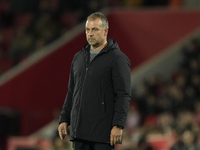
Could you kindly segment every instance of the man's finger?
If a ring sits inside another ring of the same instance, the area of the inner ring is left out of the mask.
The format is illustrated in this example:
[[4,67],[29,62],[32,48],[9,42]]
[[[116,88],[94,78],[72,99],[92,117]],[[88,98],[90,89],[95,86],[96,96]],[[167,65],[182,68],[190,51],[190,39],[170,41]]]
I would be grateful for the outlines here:
[[59,135],[61,139],[62,140],[67,139],[67,123],[64,122],[60,124],[58,128]]
[[118,144],[117,143],[117,136],[115,136],[113,137],[114,145]]
[[121,136],[118,136],[117,139],[117,143],[120,143],[121,141]]
[[63,140],[63,137],[62,132],[60,128],[60,126],[58,129],[60,138]]
[[64,126],[64,134],[67,135],[67,126]]
[[67,138],[67,131],[64,129],[62,129],[62,134],[61,132],[62,136],[62,139],[66,140]]
[[110,143],[112,147],[113,145],[113,136],[111,134],[110,139]]

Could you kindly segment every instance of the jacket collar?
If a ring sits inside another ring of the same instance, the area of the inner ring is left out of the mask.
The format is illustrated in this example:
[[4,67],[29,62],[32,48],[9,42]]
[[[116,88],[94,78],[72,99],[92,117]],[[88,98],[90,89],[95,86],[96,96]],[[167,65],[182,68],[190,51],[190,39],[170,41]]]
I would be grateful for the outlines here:
[[[112,49],[119,49],[119,47],[117,43],[114,39],[108,38],[107,40],[108,44],[100,51],[103,52],[107,52]],[[86,43],[83,48],[82,50],[87,51],[89,51],[91,46],[90,45],[89,43]]]

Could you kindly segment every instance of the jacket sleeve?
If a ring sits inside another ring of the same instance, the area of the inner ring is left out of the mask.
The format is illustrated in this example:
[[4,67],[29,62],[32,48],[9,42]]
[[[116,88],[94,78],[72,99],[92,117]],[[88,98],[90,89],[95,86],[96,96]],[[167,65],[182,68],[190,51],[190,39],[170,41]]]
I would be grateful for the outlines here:
[[123,127],[124,127],[126,122],[128,110],[129,110],[129,106],[131,97],[131,68],[130,61],[126,55],[122,53],[116,57],[113,63],[112,68],[112,75],[113,85],[115,97],[114,111],[114,115],[112,125],[114,126],[119,125]]
[[70,117],[72,106],[72,100],[74,88],[74,81],[73,68],[73,64],[75,57],[74,58],[71,65],[69,80],[68,85],[68,91],[63,105],[62,110],[59,117],[59,124],[63,122],[69,123],[67,124],[70,125]]

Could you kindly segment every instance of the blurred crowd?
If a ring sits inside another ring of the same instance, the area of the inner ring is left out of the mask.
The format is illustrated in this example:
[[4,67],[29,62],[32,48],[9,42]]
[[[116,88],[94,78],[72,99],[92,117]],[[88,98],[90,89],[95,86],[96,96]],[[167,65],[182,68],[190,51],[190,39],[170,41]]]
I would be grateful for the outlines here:
[[0,74],[4,72],[24,59],[29,55],[38,50],[39,50],[46,45],[52,42],[72,28],[80,22],[86,19],[89,14],[96,11],[100,11],[106,7],[117,5],[117,1],[110,1],[104,0],[100,1],[92,0],[81,1],[75,0],[71,1],[61,0],[0,0]]
[[[123,144],[120,150],[153,150],[157,147],[157,149],[180,150],[200,150],[200,40],[194,38],[189,44],[182,47],[181,51],[184,58],[176,72],[174,72],[170,79],[166,81],[159,75],[155,75],[148,78],[142,83],[137,94],[133,94],[133,99],[131,105],[127,123],[127,130],[125,130],[125,137],[123,140]],[[161,138],[163,143],[159,145],[159,140],[161,143]]]
[[13,66],[17,64],[35,51],[39,50],[46,45],[52,42],[72,28],[80,22],[84,21],[89,14],[96,11],[100,11],[105,8],[126,7],[149,7],[162,6],[179,7],[187,5],[196,6],[200,6],[200,1],[196,0],[141,0],[100,0],[102,1],[94,0],[83,0],[85,1],[72,0],[68,1],[64,0],[0,0],[0,75],[9,69]]
[[127,6],[144,7],[150,7],[154,6],[152,7],[159,6],[166,6],[171,8],[182,7],[190,7],[194,8],[195,7],[199,7],[200,5],[200,1],[198,0],[123,0],[122,3],[122,5]]

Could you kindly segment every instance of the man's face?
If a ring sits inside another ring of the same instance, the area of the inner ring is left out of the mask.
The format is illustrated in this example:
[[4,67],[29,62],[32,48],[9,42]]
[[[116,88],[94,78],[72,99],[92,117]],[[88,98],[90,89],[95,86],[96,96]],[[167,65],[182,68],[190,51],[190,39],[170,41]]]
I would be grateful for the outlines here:
[[108,30],[109,29],[103,29],[102,24],[102,23],[101,19],[98,18],[94,20],[88,19],[85,26],[86,33],[86,37],[88,42],[91,46],[96,48],[102,45],[107,36]]

